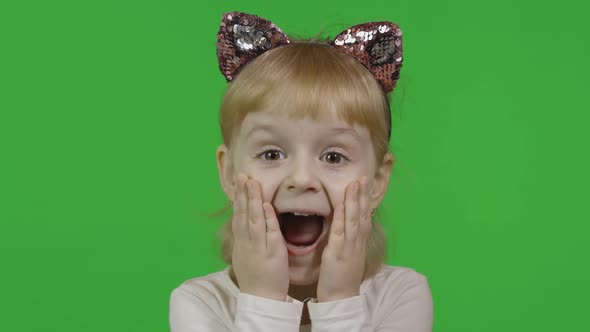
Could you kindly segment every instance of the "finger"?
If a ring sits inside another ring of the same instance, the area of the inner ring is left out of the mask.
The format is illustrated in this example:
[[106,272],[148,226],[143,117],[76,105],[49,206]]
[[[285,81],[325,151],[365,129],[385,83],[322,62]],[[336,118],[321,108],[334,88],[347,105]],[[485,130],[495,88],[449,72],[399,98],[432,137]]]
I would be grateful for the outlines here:
[[248,221],[247,223],[249,228],[250,236],[254,246],[262,248],[266,247],[266,226],[264,220],[264,213],[262,207],[262,202],[260,186],[255,180],[251,179],[247,181],[248,199]]
[[330,227],[330,233],[327,248],[337,254],[341,254],[345,239],[344,236],[344,208],[343,204],[339,204],[335,209],[333,214],[332,223]]
[[232,230],[234,234],[234,238],[239,241],[245,240],[249,240],[250,238],[248,231],[247,219],[248,213],[247,194],[245,190],[245,184],[248,178],[243,174],[239,174],[236,181],[236,195],[234,205],[234,216],[232,220]]
[[369,208],[368,180],[366,176],[363,176],[360,181],[359,200],[359,217],[360,221],[359,230],[359,234],[362,237],[367,237],[370,231],[371,227],[371,218]]
[[348,187],[346,192],[345,203],[344,207],[345,223],[345,238],[347,242],[356,240],[358,231],[359,223],[359,186],[358,181],[353,181]]
[[283,240],[284,240],[281,232],[279,223],[277,218],[276,213],[272,205],[268,202],[264,202],[263,205],[266,227],[266,247],[270,253],[275,252],[280,249],[280,245],[284,245]]

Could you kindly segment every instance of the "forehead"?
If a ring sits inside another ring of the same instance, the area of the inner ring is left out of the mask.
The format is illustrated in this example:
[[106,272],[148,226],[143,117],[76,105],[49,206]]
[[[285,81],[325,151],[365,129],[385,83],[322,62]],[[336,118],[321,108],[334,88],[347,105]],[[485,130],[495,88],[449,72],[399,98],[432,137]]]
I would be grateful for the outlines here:
[[352,124],[338,116],[338,113],[334,111],[325,111],[321,116],[313,117],[304,115],[296,116],[279,112],[267,111],[249,112],[244,119],[240,128],[238,136],[243,140],[255,135],[279,135],[284,136],[290,134],[316,136],[348,136],[361,142],[370,138],[369,132],[366,126],[358,124]]

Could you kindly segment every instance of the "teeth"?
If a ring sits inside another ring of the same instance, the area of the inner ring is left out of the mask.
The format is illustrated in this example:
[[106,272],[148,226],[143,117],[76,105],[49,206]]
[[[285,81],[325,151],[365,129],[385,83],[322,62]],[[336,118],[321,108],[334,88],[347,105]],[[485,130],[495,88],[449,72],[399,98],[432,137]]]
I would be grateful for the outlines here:
[[310,214],[306,214],[293,212],[293,215],[300,216],[310,216]]

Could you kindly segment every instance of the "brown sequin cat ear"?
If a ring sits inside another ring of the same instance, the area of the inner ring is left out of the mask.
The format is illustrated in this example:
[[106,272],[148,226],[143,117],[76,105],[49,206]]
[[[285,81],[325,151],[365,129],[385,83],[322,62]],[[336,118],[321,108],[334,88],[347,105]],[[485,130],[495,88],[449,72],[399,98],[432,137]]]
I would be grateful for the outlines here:
[[232,81],[242,67],[264,52],[273,48],[291,43],[290,39],[284,34],[280,28],[270,21],[257,16],[239,12],[231,12],[223,14],[219,32],[217,35],[217,53],[220,70],[228,81]]
[[372,22],[356,25],[338,34],[331,44],[332,47],[355,58],[371,71],[375,77],[380,83],[386,93],[392,91],[396,84],[402,64],[402,31],[395,23],[383,21],[385,22]]

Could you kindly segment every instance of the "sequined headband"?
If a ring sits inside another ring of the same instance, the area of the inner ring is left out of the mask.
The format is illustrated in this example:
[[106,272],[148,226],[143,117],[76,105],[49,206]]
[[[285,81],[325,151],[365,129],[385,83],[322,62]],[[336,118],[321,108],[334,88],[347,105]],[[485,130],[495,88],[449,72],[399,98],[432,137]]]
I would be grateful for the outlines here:
[[[384,21],[380,22],[369,22],[353,26],[343,31],[331,42],[330,46],[356,59],[370,71],[381,85],[385,93],[392,91],[396,84],[402,64],[402,32],[398,25],[391,22]],[[278,27],[270,21],[257,16],[239,12],[231,12],[223,15],[218,35],[217,54],[220,68],[227,81],[232,81],[241,68],[258,56],[268,50],[291,43],[289,37]]]

